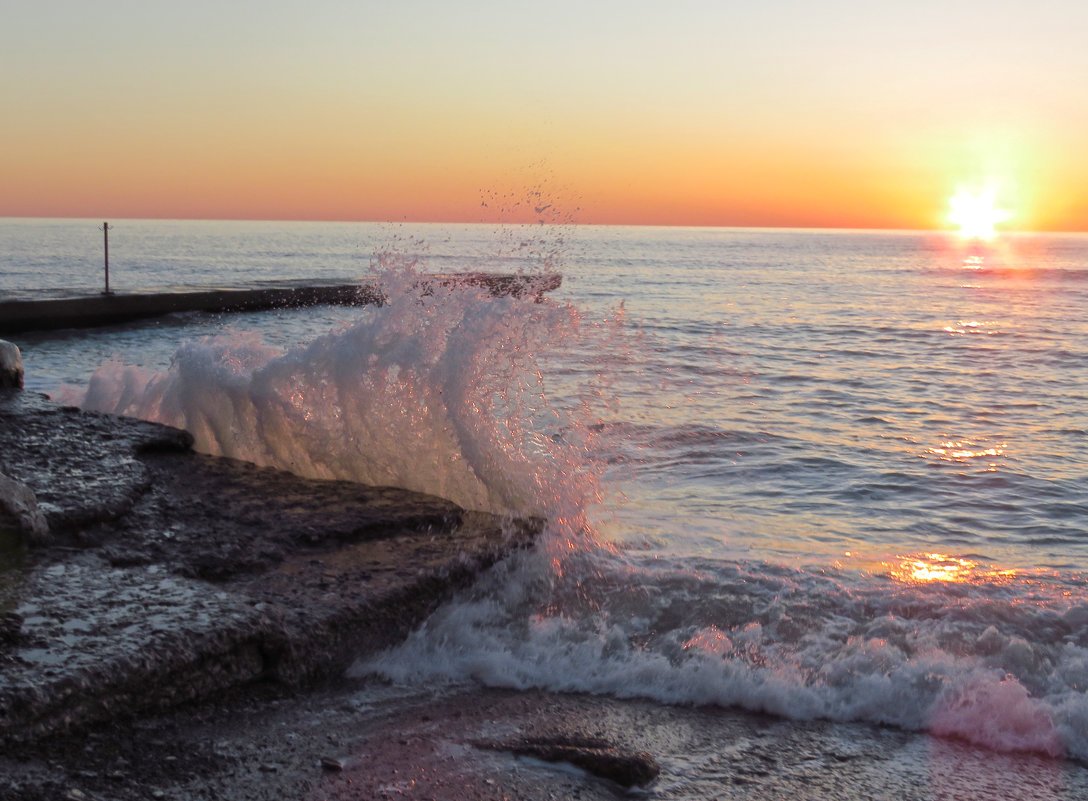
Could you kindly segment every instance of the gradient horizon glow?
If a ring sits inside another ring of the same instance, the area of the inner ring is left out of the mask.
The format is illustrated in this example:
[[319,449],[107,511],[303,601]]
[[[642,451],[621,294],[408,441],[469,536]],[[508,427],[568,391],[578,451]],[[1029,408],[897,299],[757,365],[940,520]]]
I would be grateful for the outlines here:
[[867,228],[950,228],[948,205],[961,186],[998,186],[1008,230],[1088,230],[1088,105],[1082,98],[1088,79],[1088,5],[1068,0],[1020,3],[948,2],[704,2],[402,3],[288,2],[119,2],[95,5],[71,0],[17,0],[6,7],[0,41],[5,124],[0,157],[0,216],[457,221],[537,221],[529,195],[538,190],[567,219],[582,223]]

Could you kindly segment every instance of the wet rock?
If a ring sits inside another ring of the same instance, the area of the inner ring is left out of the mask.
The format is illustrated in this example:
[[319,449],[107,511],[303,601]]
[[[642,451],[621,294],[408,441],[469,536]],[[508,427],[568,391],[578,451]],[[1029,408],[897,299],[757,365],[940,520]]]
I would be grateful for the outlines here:
[[0,615],[0,646],[7,644],[13,644],[19,640],[22,626],[22,617],[18,614],[14,612],[8,612]]
[[0,472],[0,525],[9,525],[19,532],[30,544],[39,544],[49,540],[49,526],[33,491],[26,485]]
[[0,389],[19,389],[23,388],[24,369],[19,348],[12,343],[5,340],[0,340]]
[[192,453],[188,435],[167,427],[60,407],[33,393],[0,393],[0,459],[4,473],[32,492],[55,537],[0,563],[0,613],[11,615],[0,629],[0,743],[28,743],[88,726],[257,687],[296,688],[342,671],[358,656],[400,641],[446,598],[515,547],[531,541],[541,521],[512,522],[464,509],[442,499],[402,490],[300,478],[268,468]]
[[34,393],[0,391],[0,472],[30,490],[54,537],[67,534],[77,538],[89,526],[125,515],[150,487],[150,478],[139,456],[147,452],[183,452],[191,448],[192,437],[185,432],[156,424],[92,413],[52,403],[44,396]]
[[648,753],[624,748],[600,739],[558,736],[539,738],[527,738],[516,741],[477,743],[486,749],[510,751],[519,756],[527,756],[549,762],[566,762],[594,775],[611,781],[625,788],[646,786],[658,776],[660,769],[654,757]]

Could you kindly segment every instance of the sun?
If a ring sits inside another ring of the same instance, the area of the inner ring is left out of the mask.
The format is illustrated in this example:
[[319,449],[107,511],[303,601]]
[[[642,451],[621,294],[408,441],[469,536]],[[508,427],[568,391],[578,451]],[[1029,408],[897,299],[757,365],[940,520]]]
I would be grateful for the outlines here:
[[949,200],[950,210],[947,220],[960,227],[961,237],[972,239],[991,239],[995,233],[995,226],[1009,218],[1010,213],[996,206],[996,192],[991,187],[976,194],[962,188]]

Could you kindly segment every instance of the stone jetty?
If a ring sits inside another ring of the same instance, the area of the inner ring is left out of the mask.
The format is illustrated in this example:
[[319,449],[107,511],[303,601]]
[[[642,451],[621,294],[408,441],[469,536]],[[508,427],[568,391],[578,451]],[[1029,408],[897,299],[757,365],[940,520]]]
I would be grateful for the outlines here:
[[[149,291],[115,291],[110,293],[77,295],[61,291],[57,297],[42,293],[32,298],[0,299],[0,334],[112,325],[174,313],[198,311],[220,313],[327,305],[357,306],[384,303],[384,298],[377,278],[364,278],[352,283],[324,283],[312,281],[275,281],[241,287],[190,287]],[[460,285],[481,287],[496,296],[541,296],[561,286],[562,276],[557,273],[530,275],[479,273],[457,273],[425,276],[419,280],[426,285]]]

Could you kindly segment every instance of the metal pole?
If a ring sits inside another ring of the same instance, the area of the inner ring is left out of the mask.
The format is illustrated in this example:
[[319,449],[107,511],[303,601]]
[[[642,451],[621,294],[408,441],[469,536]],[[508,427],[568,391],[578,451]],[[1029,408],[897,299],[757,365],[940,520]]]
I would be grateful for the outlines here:
[[108,231],[110,228],[108,222],[104,222],[102,228],[104,235],[104,257],[105,279],[105,288],[102,294],[107,295],[113,294],[109,287],[109,271],[108,248]]

